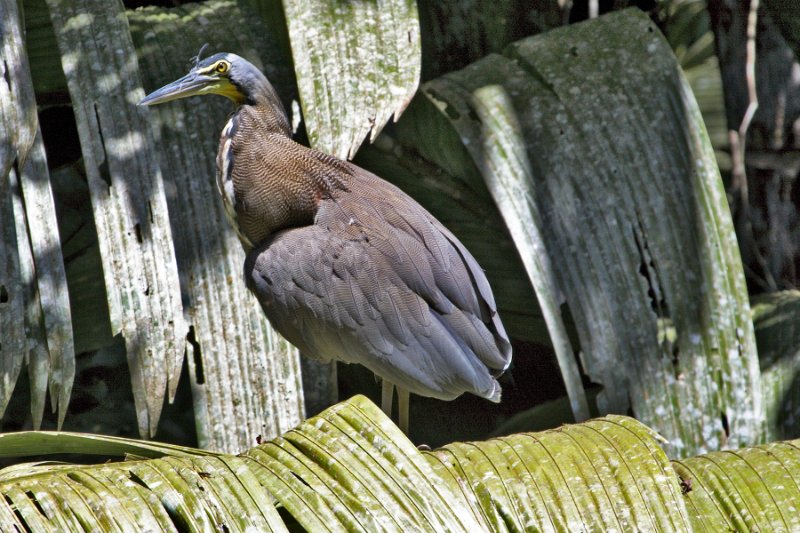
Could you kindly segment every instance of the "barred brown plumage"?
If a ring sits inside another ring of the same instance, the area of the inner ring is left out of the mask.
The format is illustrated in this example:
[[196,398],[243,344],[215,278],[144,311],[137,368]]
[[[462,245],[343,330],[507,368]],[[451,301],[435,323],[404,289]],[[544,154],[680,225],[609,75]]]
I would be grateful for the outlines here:
[[511,363],[511,348],[485,274],[460,241],[425,209],[398,188],[358,166],[293,142],[286,114],[274,88],[260,71],[236,54],[220,53],[200,61],[186,76],[148,95],[140,104],[151,105],[197,94],[222,94],[238,105],[222,132],[217,160],[217,183],[227,213],[248,252],[244,277],[274,328],[308,356],[364,365],[382,378],[384,384],[383,407],[390,414],[393,385],[398,389],[401,428],[408,432],[408,392],[448,400],[469,392],[499,402],[501,389],[495,378]]

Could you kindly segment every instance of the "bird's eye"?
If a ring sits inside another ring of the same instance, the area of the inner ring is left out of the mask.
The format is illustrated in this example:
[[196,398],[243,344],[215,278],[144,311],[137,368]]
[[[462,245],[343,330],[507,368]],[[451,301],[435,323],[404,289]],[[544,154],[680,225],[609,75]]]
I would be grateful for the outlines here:
[[216,64],[215,69],[217,73],[223,74],[227,72],[229,66],[227,62],[221,61]]

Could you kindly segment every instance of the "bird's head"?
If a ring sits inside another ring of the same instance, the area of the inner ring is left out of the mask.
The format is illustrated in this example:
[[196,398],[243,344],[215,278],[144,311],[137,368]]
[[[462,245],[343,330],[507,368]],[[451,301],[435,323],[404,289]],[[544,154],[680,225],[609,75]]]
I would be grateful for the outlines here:
[[239,105],[247,103],[256,104],[261,96],[269,98],[275,91],[262,72],[249,62],[234,53],[219,53],[196,62],[195,66],[185,76],[154,91],[140,101],[139,105],[155,105],[195,95],[216,94],[227,97]]

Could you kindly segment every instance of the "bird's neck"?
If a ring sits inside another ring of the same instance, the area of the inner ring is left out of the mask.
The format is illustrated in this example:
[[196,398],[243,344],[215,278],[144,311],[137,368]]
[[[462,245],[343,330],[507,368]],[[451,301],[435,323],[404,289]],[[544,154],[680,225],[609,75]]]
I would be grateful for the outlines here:
[[[284,107],[277,93],[272,85],[264,79],[264,83],[250,89],[243,104],[251,107],[262,120],[264,128],[272,133],[282,134],[288,137],[292,135],[287,115]],[[237,112],[241,111],[240,107]]]

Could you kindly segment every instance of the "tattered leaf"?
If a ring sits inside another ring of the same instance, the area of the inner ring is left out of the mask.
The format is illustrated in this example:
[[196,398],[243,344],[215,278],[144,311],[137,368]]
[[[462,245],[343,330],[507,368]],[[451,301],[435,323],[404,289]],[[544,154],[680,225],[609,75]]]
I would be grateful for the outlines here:
[[218,455],[220,453],[166,443],[84,433],[35,431],[24,431],[22,432],[0,433],[0,457],[14,457],[70,453],[116,456],[131,455],[150,458],[158,458],[166,455],[187,457],[211,455]]
[[[544,432],[512,435],[483,442],[454,443],[437,450],[421,453],[376,406],[360,395],[329,409],[281,436],[237,456],[148,442],[91,435],[34,432],[0,436],[0,457],[26,453],[72,452],[83,445],[89,453],[127,454],[127,461],[94,465],[55,463],[17,464],[0,471],[0,529],[49,530],[95,529],[228,530],[284,531],[286,527],[308,530],[491,531],[648,531],[797,530],[798,476],[800,472],[800,449],[795,441],[702,456],[670,463],[659,445],[664,439],[632,418],[613,415]],[[133,455],[161,458],[144,460]]]
[[33,144],[38,125],[36,103],[31,88],[30,73],[23,35],[22,22],[17,3],[13,0],[3,0],[0,4],[0,12],[3,31],[0,35],[0,91],[0,117],[3,127],[3,141],[0,147],[0,174],[5,178],[15,161],[22,167]]
[[27,68],[16,0],[1,0],[0,22],[4,30],[0,36],[0,129],[4,132],[0,146],[0,414],[4,412],[13,391],[24,360],[26,343],[24,294],[26,287],[22,278],[18,243],[30,248],[24,232],[18,237],[14,208],[14,196],[20,193],[12,187],[11,180],[17,181],[14,162],[29,149],[33,137],[26,132],[35,131],[35,104],[30,93],[26,92],[19,72]]
[[287,21],[303,114],[312,147],[338,156],[351,158],[368,134],[374,139],[392,115],[397,119],[412,98],[419,82],[421,60],[419,26],[416,2],[409,0],[382,0],[375,2],[343,2],[339,0],[312,1],[286,0],[283,4]]
[[47,378],[53,411],[58,413],[58,428],[62,426],[66,414],[75,375],[75,355],[69,295],[53,196],[44,147],[39,129],[38,135],[20,174],[20,188],[24,202],[26,230],[22,237],[30,239],[30,243],[38,289],[38,305],[41,310],[41,323],[44,329],[49,362],[45,365],[38,361],[39,354],[30,354],[28,358],[30,373],[47,370],[46,375],[32,375],[32,411],[36,429],[40,425],[44,400],[44,390],[36,386]]
[[[23,333],[27,346],[19,348],[19,356],[24,357],[28,368],[28,374],[31,393],[31,411],[33,427],[40,428],[45,407],[50,373],[50,359],[44,326],[43,312],[40,304],[33,255],[29,239],[23,237],[17,240],[17,249],[11,253],[19,258],[19,275],[21,303],[23,311],[24,325]],[[9,199],[12,204],[12,220],[11,225],[14,229],[14,235],[25,237],[27,233],[25,209],[17,172],[13,168],[9,174]],[[12,290],[9,300],[14,297]]]
[[[220,132],[232,108],[228,99],[207,97],[157,106],[148,112],[150,119],[158,128],[155,154],[160,158],[173,230],[181,284],[191,329],[189,365],[200,446],[231,452],[238,452],[253,446],[257,437],[272,438],[296,425],[303,416],[303,396],[300,366],[296,350],[270,327],[257,301],[246,288],[242,276],[245,255],[235,233],[226,219],[215,181],[215,162]],[[150,91],[180,77],[188,70],[190,59],[205,42],[215,52],[230,51],[246,57],[257,65],[261,63],[246,22],[235,2],[216,0],[167,9],[147,8],[128,12],[132,36],[138,52],[144,85]],[[265,71],[269,77],[281,79],[281,65],[265,64]],[[240,30],[231,34],[230,27]]]
[[[764,418],[754,339],[745,284],[725,194],[696,103],[666,42],[643,13],[630,9],[514,43],[506,51],[424,85],[424,91],[452,123],[484,177],[517,244],[543,307],[558,319],[562,294],[577,327],[584,371],[605,388],[598,398],[600,412],[632,412],[670,439],[670,452],[683,455],[702,450],[760,442]],[[572,352],[560,354],[562,363],[571,359]],[[549,327],[564,339],[563,328]]]
[[85,530],[116,528],[133,531],[156,526],[168,530],[226,529],[233,531],[282,531],[286,529],[276,507],[281,506],[297,523],[309,530],[396,530],[481,531],[486,526],[433,472],[423,456],[376,406],[361,396],[332,408],[273,441],[264,443],[240,456],[216,454],[169,445],[91,435],[36,433],[0,436],[0,456],[22,452],[20,447],[29,444],[28,452],[73,451],[82,444],[94,453],[125,453],[151,456],[167,453],[170,457],[86,466],[44,463],[9,467],[0,472],[0,529],[7,530],[16,519],[34,530],[75,529],[77,522]]
[[483,527],[474,514],[443,485],[414,446],[375,405],[361,395],[327,410],[277,439],[249,451],[243,455],[258,461],[265,468],[257,472],[260,482],[268,486],[277,499],[307,531],[313,531],[323,528],[380,530],[389,529],[406,530],[478,531]]
[[0,357],[0,414],[4,411],[17,379],[23,359],[27,361],[32,387],[32,416],[35,427],[39,428],[44,408],[46,388],[49,382],[53,410],[58,412],[58,425],[63,423],[72,387],[75,365],[72,329],[66,279],[46,158],[39,128],[30,71],[22,37],[22,25],[15,1],[4,1],[2,5],[2,67],[4,75],[0,81],[0,116],[7,132],[0,150],[0,194],[1,198],[0,221],[4,227],[0,252],[4,258],[0,264]]
[[180,290],[164,189],[151,131],[145,120],[145,111],[134,106],[143,95],[134,51],[121,1],[80,0],[68,2],[48,0],[50,10],[78,128],[98,235],[113,334],[121,333],[125,339],[131,372],[140,434],[154,435],[165,396],[173,399],[182,364],[187,330],[182,311]]

